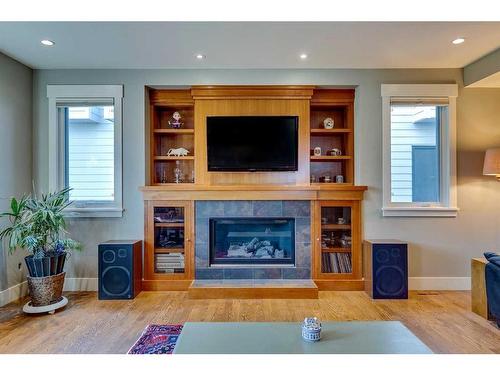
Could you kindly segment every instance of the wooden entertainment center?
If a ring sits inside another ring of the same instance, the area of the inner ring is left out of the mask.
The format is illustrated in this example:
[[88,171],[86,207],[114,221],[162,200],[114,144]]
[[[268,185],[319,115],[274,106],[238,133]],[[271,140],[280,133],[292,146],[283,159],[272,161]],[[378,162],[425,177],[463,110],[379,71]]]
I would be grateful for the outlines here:
[[[147,117],[147,153],[146,158],[147,186],[141,188],[145,203],[145,236],[143,290],[189,290],[195,277],[195,201],[310,201],[311,225],[311,277],[319,290],[363,290],[361,262],[361,201],[367,186],[354,186],[354,90],[322,88],[311,86],[194,86],[186,89],[147,89],[148,112]],[[207,116],[298,116],[298,170],[283,172],[209,172],[207,164]],[[169,149],[181,147],[189,151],[188,156],[167,155]],[[180,112],[182,126],[171,125],[174,112]],[[327,117],[334,120],[333,128],[325,128],[323,122]],[[321,148],[321,155],[314,155],[313,150],[316,146]],[[161,235],[159,230],[169,234]]]

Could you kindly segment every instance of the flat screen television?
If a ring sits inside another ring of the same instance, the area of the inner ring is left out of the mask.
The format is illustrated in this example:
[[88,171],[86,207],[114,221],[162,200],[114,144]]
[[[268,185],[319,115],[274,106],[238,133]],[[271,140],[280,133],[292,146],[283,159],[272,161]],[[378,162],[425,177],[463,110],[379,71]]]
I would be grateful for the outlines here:
[[298,116],[212,116],[207,118],[207,149],[208,171],[297,171],[298,167]]

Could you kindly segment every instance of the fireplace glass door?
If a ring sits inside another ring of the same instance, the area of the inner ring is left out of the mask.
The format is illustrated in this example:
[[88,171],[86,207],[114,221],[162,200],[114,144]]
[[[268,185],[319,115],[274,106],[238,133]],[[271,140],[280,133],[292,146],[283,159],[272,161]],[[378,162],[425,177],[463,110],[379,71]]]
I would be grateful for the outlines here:
[[210,222],[210,264],[255,265],[278,264],[295,265],[295,219],[291,218],[224,218],[218,219],[212,218]]

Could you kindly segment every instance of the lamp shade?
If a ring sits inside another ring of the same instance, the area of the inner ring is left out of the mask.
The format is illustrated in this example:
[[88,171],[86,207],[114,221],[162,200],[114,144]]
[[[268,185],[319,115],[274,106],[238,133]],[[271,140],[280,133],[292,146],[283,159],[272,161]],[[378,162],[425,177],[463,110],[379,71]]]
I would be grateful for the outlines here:
[[491,175],[500,176],[500,148],[492,148],[487,150],[485,155],[483,171],[483,175]]

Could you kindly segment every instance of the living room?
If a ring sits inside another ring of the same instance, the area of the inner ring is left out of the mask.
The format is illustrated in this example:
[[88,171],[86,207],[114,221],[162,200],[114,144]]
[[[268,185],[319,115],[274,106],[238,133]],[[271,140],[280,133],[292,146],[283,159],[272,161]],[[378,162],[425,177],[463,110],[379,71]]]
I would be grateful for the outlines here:
[[305,19],[300,22],[263,22],[244,22],[236,15],[224,22],[199,16],[189,21],[138,19],[128,14],[115,22],[98,18],[71,21],[61,12],[60,22],[20,17],[13,6],[11,18],[0,21],[0,106],[1,128],[0,235],[0,354],[171,354],[174,362],[182,354],[335,354],[426,354],[500,354],[500,324],[500,20],[460,14],[456,20],[419,18],[405,23],[400,12],[390,21],[362,22],[356,17],[341,20]]

